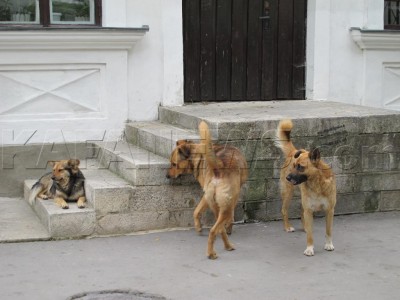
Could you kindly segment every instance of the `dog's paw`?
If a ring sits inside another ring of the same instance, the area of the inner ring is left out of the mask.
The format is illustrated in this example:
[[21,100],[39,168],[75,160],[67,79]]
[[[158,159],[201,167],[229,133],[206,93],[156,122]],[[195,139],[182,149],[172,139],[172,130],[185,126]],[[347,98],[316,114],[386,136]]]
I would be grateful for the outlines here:
[[195,229],[198,235],[201,235],[202,233],[202,227],[195,227]]
[[66,204],[61,204],[62,209],[69,209],[69,205],[65,203]]
[[50,198],[48,196],[44,195],[43,195],[39,197],[39,198],[43,200],[47,200]]
[[312,246],[308,246],[304,252],[304,255],[309,256],[314,256],[314,247]]
[[209,259],[213,259],[212,260],[219,258],[218,257],[215,251],[211,253],[210,253],[207,255]]
[[78,201],[77,204],[78,208],[83,209],[81,208],[85,208],[85,202],[82,202]]
[[225,250],[230,251],[236,250],[235,249],[235,247],[231,244],[226,246],[225,245]]
[[290,226],[290,227],[285,228],[285,231],[288,232],[295,232],[295,228]]
[[328,251],[333,251],[334,249],[334,247],[332,243],[330,242],[331,243],[326,243],[324,249]]

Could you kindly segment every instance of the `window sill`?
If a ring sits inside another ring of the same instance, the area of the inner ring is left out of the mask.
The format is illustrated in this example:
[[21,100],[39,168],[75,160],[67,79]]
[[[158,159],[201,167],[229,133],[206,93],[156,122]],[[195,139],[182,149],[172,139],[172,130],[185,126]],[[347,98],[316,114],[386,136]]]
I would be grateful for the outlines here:
[[63,26],[57,27],[49,27],[27,26],[14,27],[2,26],[0,29],[0,50],[54,50],[97,49],[129,49],[149,31],[149,27],[145,26],[138,28],[117,28],[105,27],[83,26],[73,26],[67,27]]
[[353,26],[350,30],[351,35],[353,39],[362,50],[400,50],[400,30],[364,30]]

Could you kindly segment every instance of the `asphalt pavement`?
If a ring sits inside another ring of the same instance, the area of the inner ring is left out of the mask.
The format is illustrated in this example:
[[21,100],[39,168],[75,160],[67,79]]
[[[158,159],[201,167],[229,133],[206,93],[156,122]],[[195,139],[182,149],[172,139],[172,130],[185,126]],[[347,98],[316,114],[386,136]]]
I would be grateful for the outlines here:
[[115,237],[94,238],[81,240],[39,241],[0,244],[0,299],[5,300],[27,299],[31,300],[84,299],[198,299],[206,300],[247,299],[400,299],[400,211],[335,217],[333,236],[335,251],[329,252],[324,250],[324,218],[317,218],[314,223],[315,257],[303,256],[306,240],[304,231],[300,230],[300,220],[293,221],[297,231],[293,233],[284,233],[281,221],[235,225],[233,234],[230,238],[237,250],[229,252],[224,250],[221,239],[217,237],[216,250],[219,256],[218,260],[209,260],[206,256],[207,230],[200,236],[192,229],[149,233]]

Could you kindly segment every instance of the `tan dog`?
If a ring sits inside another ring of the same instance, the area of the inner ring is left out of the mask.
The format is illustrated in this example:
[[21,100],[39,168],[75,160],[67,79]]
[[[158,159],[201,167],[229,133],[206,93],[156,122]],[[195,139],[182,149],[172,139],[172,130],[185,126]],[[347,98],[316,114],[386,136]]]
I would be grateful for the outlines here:
[[176,178],[183,174],[193,174],[203,189],[204,194],[200,202],[194,212],[194,220],[195,228],[199,233],[202,230],[200,221],[201,215],[208,207],[212,209],[216,219],[214,226],[210,230],[208,241],[207,256],[211,259],[216,259],[217,255],[214,249],[214,244],[217,234],[220,233],[224,243],[225,249],[229,251],[234,249],[228,238],[226,229],[231,232],[232,225],[234,218],[234,210],[239,198],[241,187],[247,179],[248,175],[247,163],[245,158],[237,148],[227,145],[212,145],[210,132],[207,124],[203,120],[199,126],[201,142],[197,144],[191,141],[183,140],[178,141],[174,150],[172,151],[170,159],[171,165],[168,171],[167,178]]
[[326,237],[325,250],[331,251],[335,249],[332,242],[332,232],[334,209],[336,202],[336,186],[335,175],[329,166],[320,159],[320,153],[317,148],[309,152],[303,149],[299,150],[295,148],[290,139],[290,135],[293,125],[291,120],[283,120],[279,123],[276,135],[275,145],[280,148],[286,157],[285,162],[281,170],[280,177],[282,204],[282,215],[284,223],[284,227],[287,232],[295,231],[288,220],[288,208],[293,195],[294,186],[299,185],[301,191],[302,213],[302,222],[307,235],[307,247],[303,254],[310,256],[314,255],[313,234],[313,214],[315,211],[324,210],[326,215]]
[[54,199],[55,203],[64,209],[68,209],[69,207],[67,201],[77,201],[78,208],[84,208],[86,202],[84,186],[84,182],[85,178],[79,168],[80,161],[77,159],[69,159],[71,160],[52,161],[48,162],[53,166],[52,172],[45,174],[33,186],[30,192],[29,199],[30,204],[32,205],[37,197],[46,200],[50,198]]

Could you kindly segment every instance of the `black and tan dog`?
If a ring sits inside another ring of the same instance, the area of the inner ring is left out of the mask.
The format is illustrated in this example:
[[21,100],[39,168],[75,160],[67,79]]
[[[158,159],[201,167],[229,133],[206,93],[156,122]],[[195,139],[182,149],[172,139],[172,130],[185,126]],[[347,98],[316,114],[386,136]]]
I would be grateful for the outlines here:
[[234,210],[239,198],[241,187],[247,179],[248,175],[247,163],[245,158],[237,148],[227,145],[213,145],[208,126],[203,120],[199,126],[201,140],[198,144],[191,141],[183,140],[178,141],[175,148],[172,152],[170,159],[171,166],[168,171],[167,178],[176,178],[183,174],[193,174],[203,189],[204,194],[200,202],[194,212],[194,220],[195,228],[199,233],[202,230],[200,221],[201,215],[208,207],[212,209],[216,219],[215,223],[211,229],[209,234],[208,241],[207,256],[211,259],[216,259],[217,255],[214,249],[214,244],[217,233],[221,234],[224,244],[226,250],[235,250],[228,238],[227,232],[231,231],[234,218]]
[[291,120],[282,120],[279,124],[277,130],[275,144],[284,154],[286,159],[280,173],[280,177],[282,204],[282,215],[284,223],[284,227],[287,232],[295,231],[288,219],[288,208],[293,195],[294,186],[299,185],[301,191],[302,213],[302,222],[307,235],[307,247],[303,254],[310,256],[314,255],[313,234],[313,214],[315,211],[324,210],[326,215],[326,237],[325,250],[331,251],[335,249],[332,242],[332,230],[334,213],[334,209],[336,202],[336,185],[335,176],[331,168],[324,162],[320,158],[320,152],[317,148],[309,152],[303,149],[297,150],[292,143],[290,136],[293,125]]
[[53,167],[52,171],[42,176],[32,187],[29,197],[30,204],[32,205],[37,197],[38,197],[44,200],[50,199],[54,199],[55,203],[64,209],[68,209],[69,207],[67,201],[77,201],[78,208],[84,208],[86,202],[84,186],[84,182],[85,178],[79,168],[80,161],[77,159],[69,159],[71,160],[51,161],[49,162]]

